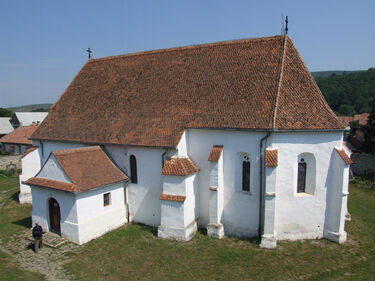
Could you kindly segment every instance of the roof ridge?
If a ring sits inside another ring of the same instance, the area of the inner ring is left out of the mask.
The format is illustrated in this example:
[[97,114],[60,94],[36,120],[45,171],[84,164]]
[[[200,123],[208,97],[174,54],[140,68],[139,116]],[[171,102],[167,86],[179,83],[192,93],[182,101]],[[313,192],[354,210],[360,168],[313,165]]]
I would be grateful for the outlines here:
[[272,116],[272,120],[269,122],[273,122],[269,125],[271,125],[271,129],[275,129],[276,118],[278,105],[279,96],[281,85],[282,80],[285,57],[286,50],[287,34],[284,35],[284,39],[282,53],[280,64],[280,67],[278,81],[276,96],[274,108]]
[[292,40],[291,41],[292,46],[297,50],[296,54],[297,52],[298,57],[307,71],[309,76],[309,77],[313,83],[314,86],[318,91],[320,93],[319,98],[322,100],[323,104],[325,107],[333,116],[343,127],[346,127],[346,123],[345,125],[344,122],[340,120],[328,104],[315,80],[312,75],[309,69],[305,63],[305,62],[298,51],[294,44]]
[[94,145],[96,146],[92,146],[80,147],[67,149],[59,150],[55,150],[51,152],[55,155],[63,155],[75,153],[80,153],[97,150],[101,150],[101,147],[98,145]]
[[86,63],[101,61],[110,60],[123,57],[129,57],[147,55],[158,53],[165,53],[180,50],[196,49],[209,47],[213,46],[224,45],[232,45],[251,41],[252,42],[261,41],[274,40],[279,39],[282,35],[273,35],[275,36],[261,37],[247,38],[228,40],[221,41],[208,43],[196,44],[189,45],[176,47],[165,48],[153,50],[149,50],[143,51],[124,54],[117,55],[105,57],[92,59]]

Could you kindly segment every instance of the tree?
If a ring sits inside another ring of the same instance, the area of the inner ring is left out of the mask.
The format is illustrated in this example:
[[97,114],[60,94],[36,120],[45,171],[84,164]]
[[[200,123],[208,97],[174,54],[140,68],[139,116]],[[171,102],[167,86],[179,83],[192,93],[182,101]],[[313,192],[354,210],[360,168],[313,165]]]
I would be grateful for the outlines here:
[[0,106],[0,117],[13,117],[13,111],[7,109],[5,108],[1,108]]
[[344,104],[339,106],[338,111],[342,116],[354,116],[355,112],[354,108],[353,107],[353,106],[346,104]]
[[365,151],[371,154],[374,154],[375,156],[375,98],[372,105],[372,110],[368,118],[367,124],[364,127],[365,149]]
[[43,108],[39,108],[32,110],[32,112],[49,112],[49,109]]

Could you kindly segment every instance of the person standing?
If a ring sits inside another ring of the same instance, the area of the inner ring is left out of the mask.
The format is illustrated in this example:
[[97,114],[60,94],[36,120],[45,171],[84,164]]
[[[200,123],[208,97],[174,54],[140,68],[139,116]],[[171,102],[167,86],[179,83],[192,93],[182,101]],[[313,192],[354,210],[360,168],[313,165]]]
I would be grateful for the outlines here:
[[39,248],[42,248],[43,246],[42,235],[43,237],[43,230],[41,226],[40,227],[39,222],[35,222],[35,225],[32,230],[32,234],[34,239],[34,249],[35,253],[38,253]]

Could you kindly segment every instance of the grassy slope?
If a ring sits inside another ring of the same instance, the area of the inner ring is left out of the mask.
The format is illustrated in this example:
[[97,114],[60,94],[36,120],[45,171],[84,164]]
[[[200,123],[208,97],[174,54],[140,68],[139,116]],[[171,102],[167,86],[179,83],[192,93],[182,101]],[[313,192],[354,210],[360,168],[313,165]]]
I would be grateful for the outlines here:
[[[70,253],[70,262],[64,266],[79,280],[119,280],[123,279],[140,280],[282,280],[294,279],[315,280],[372,280],[375,275],[375,191],[352,184],[349,200],[349,209],[353,220],[347,223],[349,241],[343,246],[324,240],[314,240],[294,242],[279,242],[277,250],[268,250],[260,249],[256,242],[229,238],[218,240],[208,237],[203,233],[198,233],[192,241],[184,243],[162,240],[155,237],[155,230],[145,226],[133,224],[120,228],[82,246],[78,253]],[[0,239],[7,239],[10,235],[30,226],[30,206],[22,206],[17,203],[17,178],[5,178],[0,175],[0,196],[7,199],[3,208],[0,200]],[[12,258],[0,252],[0,280],[12,280],[16,278],[31,280],[42,278],[36,274],[20,270]]]
[[[0,239],[3,241],[7,241],[10,237],[13,234],[23,230],[27,227],[31,226],[30,216],[31,210],[31,204],[22,205],[18,204],[18,192],[19,188],[18,181],[18,177],[6,177],[0,173]],[[0,247],[0,280],[44,280],[43,276],[39,274],[22,270],[18,267],[15,259],[3,252],[2,252]]]

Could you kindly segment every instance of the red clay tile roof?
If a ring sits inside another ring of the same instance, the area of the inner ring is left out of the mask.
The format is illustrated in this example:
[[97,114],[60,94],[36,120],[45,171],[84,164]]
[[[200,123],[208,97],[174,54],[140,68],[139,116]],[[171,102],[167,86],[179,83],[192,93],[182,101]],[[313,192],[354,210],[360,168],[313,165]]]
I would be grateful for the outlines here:
[[28,179],[28,180],[24,182],[25,184],[37,186],[42,187],[46,187],[64,191],[73,192],[79,192],[79,188],[74,184],[53,180],[41,178],[33,177]]
[[262,38],[239,40],[137,53],[106,58],[89,60],[81,70],[58,101],[51,109],[49,114],[33,135],[33,139],[102,144],[115,144],[162,147],[176,147],[185,128],[283,129],[288,130],[341,129],[345,127],[330,109],[288,35]]
[[37,125],[33,124],[32,125],[26,126],[20,126],[10,133],[0,138],[0,142],[3,143],[23,144],[27,145],[31,145],[32,141],[28,138],[34,133],[37,128]]
[[276,149],[272,149],[274,150],[266,150],[266,156],[265,165],[268,167],[274,167],[278,166],[278,150]]
[[178,195],[161,194],[160,196],[160,200],[165,200],[179,202],[184,202],[186,198],[186,196]]
[[169,158],[171,159],[166,159],[162,170],[162,174],[165,175],[185,176],[188,175],[198,172],[199,170],[196,166],[192,161],[191,159],[187,158]]
[[218,162],[222,153],[223,147],[223,146],[218,145],[214,145],[211,151],[209,156],[208,161],[214,162]]
[[339,120],[340,120],[345,124],[348,126],[351,124],[349,123],[353,121],[353,117],[351,116],[337,116]]
[[29,148],[28,148],[23,155],[21,159],[25,157],[25,156],[39,148],[38,146],[33,146]]
[[361,125],[366,125],[368,120],[368,118],[370,114],[368,113],[363,113],[361,114],[356,114],[353,119],[354,121],[358,120]]
[[352,164],[353,162],[350,158],[346,153],[344,149],[339,149],[335,148],[335,149],[340,156],[346,164]]
[[[122,181],[129,179],[109,158],[105,152],[98,146],[89,146],[91,147],[86,147],[53,151],[51,153],[56,159],[66,175],[70,180],[74,187],[74,192],[83,192],[98,187]],[[60,184],[55,184],[52,188],[68,191]],[[35,178],[39,180],[38,175]]]

